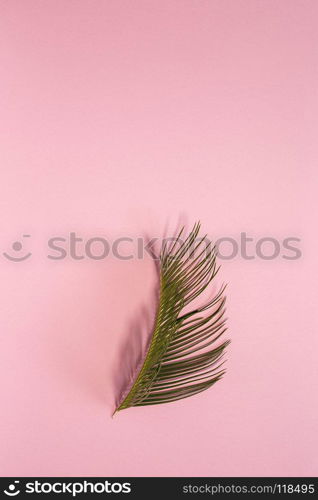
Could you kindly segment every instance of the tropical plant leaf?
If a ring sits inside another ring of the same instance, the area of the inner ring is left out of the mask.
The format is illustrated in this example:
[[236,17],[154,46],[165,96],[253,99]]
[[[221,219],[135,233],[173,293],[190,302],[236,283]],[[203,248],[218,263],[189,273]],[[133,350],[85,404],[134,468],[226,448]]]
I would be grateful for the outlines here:
[[163,244],[159,258],[160,290],[158,307],[153,331],[147,352],[140,370],[128,393],[116,408],[115,412],[131,407],[166,403],[189,397],[207,389],[221,379],[225,372],[222,359],[229,340],[219,341],[226,330],[224,284],[213,298],[201,306],[188,310],[187,306],[200,296],[212,282],[218,271],[215,249],[206,240],[206,236],[199,238],[200,223],[196,223],[192,231],[185,240],[180,241],[185,229],[183,227],[177,238]]

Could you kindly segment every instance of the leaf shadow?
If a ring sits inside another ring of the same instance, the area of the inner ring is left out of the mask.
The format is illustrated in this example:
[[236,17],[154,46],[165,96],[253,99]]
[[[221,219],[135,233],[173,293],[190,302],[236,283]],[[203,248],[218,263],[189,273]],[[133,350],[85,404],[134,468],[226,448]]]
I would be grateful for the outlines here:
[[113,371],[114,409],[118,406],[128,393],[132,385],[142,366],[151,340],[151,336],[154,326],[156,313],[159,301],[159,262],[153,254],[153,260],[157,275],[157,282],[154,286],[147,304],[142,303],[139,308],[128,321],[126,329],[127,333],[119,348],[118,354],[113,366]]

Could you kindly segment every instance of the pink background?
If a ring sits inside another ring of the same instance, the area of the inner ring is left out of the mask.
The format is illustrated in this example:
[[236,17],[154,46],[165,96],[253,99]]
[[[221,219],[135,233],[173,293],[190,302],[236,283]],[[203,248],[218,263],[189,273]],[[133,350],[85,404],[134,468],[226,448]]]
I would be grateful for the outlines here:
[[[316,1],[207,0],[1,0],[0,30],[1,46],[1,162],[0,199],[1,214],[0,257],[1,358],[0,363],[1,387],[0,470],[2,475],[236,475],[317,475],[317,376],[317,165],[318,5]],[[126,368],[127,359],[119,357],[140,307],[149,307],[155,276],[151,260],[47,260],[46,239],[75,231],[84,238],[100,235],[113,239],[117,236],[161,235],[167,223],[173,229],[181,215],[191,224],[199,218],[210,235],[235,237],[244,231],[255,238],[296,236],[301,238],[302,259],[291,261],[280,258],[272,261],[235,259],[223,262],[222,278],[229,282],[228,297],[229,334],[233,341],[228,351],[228,372],[223,381],[201,395],[172,404],[126,410],[111,420],[117,374]],[[18,239],[33,256],[20,264],[8,261],[2,254]]]

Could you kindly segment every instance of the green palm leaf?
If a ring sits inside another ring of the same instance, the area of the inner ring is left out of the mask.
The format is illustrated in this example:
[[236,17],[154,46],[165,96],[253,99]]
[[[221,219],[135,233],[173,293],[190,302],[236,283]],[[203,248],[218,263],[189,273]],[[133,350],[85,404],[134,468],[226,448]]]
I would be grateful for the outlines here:
[[197,223],[184,242],[179,243],[184,230],[182,229],[175,241],[163,244],[160,255],[160,290],[159,301],[154,328],[147,353],[140,371],[127,395],[116,408],[115,412],[134,406],[141,406],[165,403],[189,397],[209,388],[221,378],[225,372],[222,360],[228,341],[218,342],[226,329],[224,316],[225,308],[224,285],[213,298],[203,305],[189,311],[187,306],[205,291],[219,271],[216,262],[215,249],[206,243],[206,237],[199,238],[200,223]]

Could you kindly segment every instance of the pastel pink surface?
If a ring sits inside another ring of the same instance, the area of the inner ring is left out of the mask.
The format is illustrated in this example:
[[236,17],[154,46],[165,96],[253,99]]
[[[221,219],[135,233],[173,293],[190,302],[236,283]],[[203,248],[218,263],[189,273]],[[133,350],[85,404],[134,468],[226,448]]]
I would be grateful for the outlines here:
[[[125,476],[163,476],[318,475],[317,443],[317,292],[316,173],[318,4],[315,0],[279,2],[273,0],[197,1],[47,0],[1,2],[0,30],[1,48],[1,254],[25,233],[32,234],[26,246],[34,255],[23,263],[13,263],[0,256],[1,350],[0,368],[1,382],[0,475]],[[302,259],[291,261],[278,258],[272,261],[235,259],[223,262],[221,278],[228,282],[229,350],[226,377],[209,391],[173,404],[127,410],[112,419],[115,369],[136,311],[147,306],[156,279],[151,260],[51,261],[46,258],[46,238],[75,231],[82,236],[162,236],[167,220],[173,229],[181,213],[192,223],[199,218],[209,235],[237,237],[243,230],[255,238],[271,236],[281,241],[288,236],[301,237]]]

